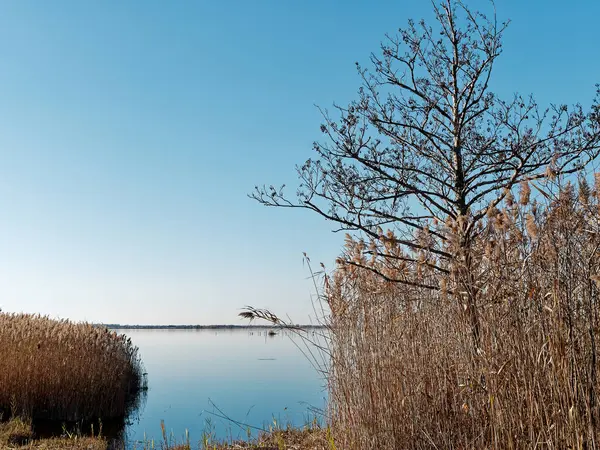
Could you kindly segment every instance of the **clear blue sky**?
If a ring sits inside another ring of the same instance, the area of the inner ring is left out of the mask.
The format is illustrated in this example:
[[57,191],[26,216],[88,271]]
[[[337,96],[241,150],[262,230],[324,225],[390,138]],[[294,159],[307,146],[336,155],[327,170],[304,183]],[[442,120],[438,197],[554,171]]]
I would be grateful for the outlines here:
[[[405,25],[408,18],[430,18],[430,4],[424,0],[380,1],[204,0],[171,2],[146,0],[133,2],[6,1],[0,7],[0,307],[8,311],[36,312],[78,320],[130,323],[238,323],[237,310],[245,304],[271,308],[304,323],[311,310],[308,273],[302,262],[302,251],[331,267],[344,236],[330,233],[331,226],[309,212],[267,209],[245,197],[257,183],[296,185],[294,165],[312,156],[311,142],[319,138],[320,115],[314,106],[351,101],[360,83],[353,62],[365,62],[385,34]],[[492,85],[499,94],[535,93],[540,102],[589,102],[600,79],[600,51],[597,27],[600,5],[597,0],[497,0],[500,19],[512,18]]]

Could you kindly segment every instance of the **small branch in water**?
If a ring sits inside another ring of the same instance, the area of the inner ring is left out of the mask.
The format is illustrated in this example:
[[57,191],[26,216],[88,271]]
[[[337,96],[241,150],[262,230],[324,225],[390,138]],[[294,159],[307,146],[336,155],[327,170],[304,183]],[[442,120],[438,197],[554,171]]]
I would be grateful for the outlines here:
[[211,406],[219,412],[217,413],[210,411],[205,411],[207,413],[225,420],[234,424],[239,427],[243,430],[248,428],[267,433],[269,431],[263,428],[250,425],[246,423],[235,420],[228,416],[209,398],[208,400]]

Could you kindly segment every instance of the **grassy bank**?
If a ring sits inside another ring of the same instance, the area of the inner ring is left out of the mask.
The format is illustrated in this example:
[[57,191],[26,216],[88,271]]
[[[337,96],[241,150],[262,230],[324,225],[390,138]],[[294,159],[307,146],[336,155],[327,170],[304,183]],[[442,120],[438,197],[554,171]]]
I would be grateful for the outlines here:
[[[215,442],[205,439],[198,442],[178,442],[168,437],[163,425],[163,440],[139,443],[133,447],[139,450],[231,450],[238,449],[257,450],[261,449],[282,450],[335,450],[331,443],[327,430],[315,427],[276,429],[264,434],[251,441]],[[102,437],[91,437],[76,435],[46,439],[36,439],[30,422],[16,418],[4,423],[0,423],[0,449],[43,450],[122,450],[122,445],[111,443]]]
[[23,420],[19,418],[15,418],[7,422],[0,424],[0,449],[11,449],[15,448],[37,450],[56,450],[60,449],[71,450],[77,450],[81,449],[90,450],[107,450],[106,441],[100,438],[85,437],[58,438],[35,440],[31,422]]
[[128,407],[142,386],[142,367],[136,348],[126,336],[84,323],[74,323],[64,320],[59,321],[35,315],[0,313],[0,412],[4,418],[12,416],[23,416],[34,420],[79,421],[123,417],[127,414]]

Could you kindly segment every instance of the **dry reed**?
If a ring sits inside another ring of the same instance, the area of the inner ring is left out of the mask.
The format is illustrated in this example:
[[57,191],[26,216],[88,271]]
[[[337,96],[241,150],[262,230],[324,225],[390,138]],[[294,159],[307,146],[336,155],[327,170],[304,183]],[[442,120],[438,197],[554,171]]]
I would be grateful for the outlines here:
[[0,318],[0,413],[6,418],[10,416],[23,416],[36,420],[76,421],[124,417],[142,382],[142,371],[137,349],[126,336],[86,323],[73,323],[66,320],[59,321],[36,315],[1,313]]
[[[447,449],[596,448],[600,446],[598,360],[600,264],[600,184],[592,188],[582,181],[578,189],[557,180],[557,186],[537,191],[536,200],[528,185],[522,185],[518,203],[511,197],[488,216],[480,227],[472,248],[471,287],[476,294],[479,325],[479,345],[473,346],[472,324],[455,279],[462,273],[450,264],[443,280],[426,268],[427,255],[421,256],[422,266],[412,273],[380,256],[365,262],[363,250],[368,244],[349,238],[346,256],[363,259],[360,263],[377,265],[379,270],[395,272],[443,286],[439,292],[387,282],[370,271],[343,264],[326,281],[326,297],[332,312],[328,320],[331,332],[330,419],[338,449]],[[444,246],[451,251],[461,226],[450,223],[440,225],[437,231],[448,236]],[[389,251],[397,251],[391,238]]]

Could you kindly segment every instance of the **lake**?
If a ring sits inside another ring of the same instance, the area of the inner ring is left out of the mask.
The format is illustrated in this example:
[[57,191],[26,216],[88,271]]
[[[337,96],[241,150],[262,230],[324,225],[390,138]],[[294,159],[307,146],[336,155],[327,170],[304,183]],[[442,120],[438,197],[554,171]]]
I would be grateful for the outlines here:
[[[140,407],[132,416],[126,430],[126,440],[130,444],[147,439],[161,440],[161,419],[165,422],[167,431],[180,441],[188,430],[192,442],[199,442],[204,432],[211,432],[216,439],[243,438],[247,437],[247,427],[239,426],[222,416],[259,428],[267,428],[274,423],[300,426],[312,420],[316,414],[311,408],[325,408],[326,394],[323,377],[297,347],[304,348],[302,339],[289,332],[280,332],[274,336],[269,336],[266,329],[172,330],[129,330],[117,330],[127,334],[138,348],[147,373],[149,391],[142,397]],[[322,330],[309,331],[309,337],[316,339]]]

